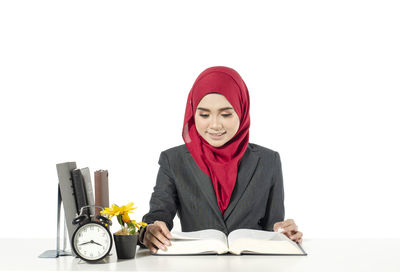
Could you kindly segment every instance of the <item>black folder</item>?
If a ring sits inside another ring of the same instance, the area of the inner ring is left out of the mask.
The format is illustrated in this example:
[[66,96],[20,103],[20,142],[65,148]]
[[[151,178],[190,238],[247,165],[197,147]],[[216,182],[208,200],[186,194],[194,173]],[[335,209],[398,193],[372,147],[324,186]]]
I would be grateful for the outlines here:
[[[75,169],[73,170],[72,171],[72,176],[74,192],[75,198],[76,206],[78,210],[78,213],[80,213],[82,207],[89,205],[85,187],[85,182],[82,173],[80,169]],[[90,210],[89,208],[85,208],[82,214],[86,214],[90,217]]]

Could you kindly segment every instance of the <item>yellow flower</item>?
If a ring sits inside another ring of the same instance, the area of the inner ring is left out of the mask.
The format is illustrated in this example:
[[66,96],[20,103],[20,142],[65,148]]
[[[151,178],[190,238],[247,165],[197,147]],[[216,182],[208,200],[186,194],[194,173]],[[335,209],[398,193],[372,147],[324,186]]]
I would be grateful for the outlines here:
[[138,230],[139,229],[142,227],[144,227],[148,224],[147,223],[143,222],[136,222],[135,220],[131,220],[131,221],[135,226]]
[[112,208],[106,207],[103,214],[103,211],[102,214],[108,215],[110,219],[111,218],[114,216],[120,215],[121,213],[121,208],[114,204],[113,203]]
[[134,235],[135,231],[135,226],[138,230],[141,226],[146,226],[147,224],[142,222],[138,223],[135,221],[130,219],[129,213],[133,213],[133,211],[137,208],[132,206],[135,204],[131,202],[127,204],[120,207],[114,204],[113,204],[111,208],[107,207],[108,208],[105,208],[104,212],[100,212],[104,215],[107,215],[110,220],[113,216],[116,216],[118,220],[118,223],[121,225],[122,229],[128,229],[129,227],[129,233]]
[[130,222],[131,221],[129,216],[128,213],[123,213],[122,216],[123,221],[126,223]]
[[126,205],[121,206],[120,209],[120,214],[128,213],[132,213],[135,208],[136,210],[136,207],[133,207],[134,203],[132,202],[131,202]]
[[[104,213],[105,215],[114,216],[123,215],[128,213],[132,213],[133,210],[137,208],[135,207],[133,207],[133,202],[131,202],[126,205],[124,205],[120,207],[114,204],[113,203],[112,208],[110,208],[106,207]],[[102,213],[103,215],[103,212]]]

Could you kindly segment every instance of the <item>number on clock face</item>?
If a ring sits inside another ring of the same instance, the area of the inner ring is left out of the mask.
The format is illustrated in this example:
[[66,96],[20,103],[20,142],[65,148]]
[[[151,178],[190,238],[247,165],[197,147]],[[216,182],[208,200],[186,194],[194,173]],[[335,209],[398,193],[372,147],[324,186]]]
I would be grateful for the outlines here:
[[77,252],[77,254],[88,260],[95,260],[100,259],[108,253],[111,243],[111,238],[109,234],[105,228],[101,225],[94,223],[88,223],[79,228],[76,233],[74,237],[74,247]]

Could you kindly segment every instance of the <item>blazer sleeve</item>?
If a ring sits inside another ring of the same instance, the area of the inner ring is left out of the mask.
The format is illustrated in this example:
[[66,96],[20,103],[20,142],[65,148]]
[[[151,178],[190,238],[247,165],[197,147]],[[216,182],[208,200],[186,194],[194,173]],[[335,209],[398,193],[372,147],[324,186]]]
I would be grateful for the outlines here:
[[276,222],[284,221],[285,216],[284,201],[284,192],[282,170],[280,156],[278,152],[275,151],[273,180],[273,184],[270,190],[269,195],[265,218],[268,220],[265,226],[266,230],[273,231],[273,227]]
[[176,214],[178,203],[177,193],[175,185],[174,175],[170,168],[170,166],[167,155],[163,152],[162,152],[159,159],[159,163],[160,167],[158,173],[154,190],[151,196],[150,203],[150,211],[144,215],[142,221],[150,224],[157,220],[165,222],[170,231],[173,227],[173,219]]

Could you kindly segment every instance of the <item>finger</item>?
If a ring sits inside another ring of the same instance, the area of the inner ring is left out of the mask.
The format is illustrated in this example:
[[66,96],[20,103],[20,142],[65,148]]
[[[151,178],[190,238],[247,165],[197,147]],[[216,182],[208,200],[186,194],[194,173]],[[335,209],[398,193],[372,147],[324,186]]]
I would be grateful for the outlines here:
[[162,221],[155,221],[155,224],[161,227],[162,232],[166,238],[167,237],[169,239],[173,238],[172,237],[168,228],[166,225],[166,223]]
[[289,234],[293,231],[297,231],[297,226],[294,221],[293,219],[289,219],[287,220],[282,223],[283,233],[289,233]]
[[[165,237],[161,230],[160,226],[155,225],[155,226],[151,228],[148,230],[150,234],[157,239],[157,240],[165,245],[170,245],[169,239]],[[159,246],[158,248],[160,248]]]
[[290,225],[286,227],[285,227],[283,232],[285,233],[292,234],[296,233],[298,230],[298,226],[294,224],[295,225]]
[[290,225],[295,224],[294,220],[292,219],[288,219],[282,222],[282,227],[284,228]]
[[159,240],[154,236],[153,235],[151,239],[150,237],[150,243],[154,245],[153,246],[157,249],[159,249],[166,250],[166,246]]
[[300,232],[298,232],[294,234],[289,236],[290,239],[294,241],[297,241],[302,238],[302,233]]
[[143,244],[154,254],[158,251],[157,250],[154,246],[150,241],[148,237],[150,235],[146,234],[145,235],[145,236],[143,240]]
[[[171,245],[170,241],[171,235],[169,232],[168,228],[167,228],[165,223],[161,221],[156,221],[155,225],[158,229],[156,230],[159,232],[158,236],[156,236],[161,242],[168,246]],[[168,233],[165,232],[167,231]]]
[[283,222],[278,222],[276,223],[275,223],[273,228],[276,233],[279,229],[280,228],[282,227]]
[[164,244],[155,236],[153,234],[151,231],[154,231],[154,227],[148,230],[149,231],[147,236],[146,239],[147,244],[155,250],[153,250],[153,254],[154,252],[155,254],[158,249],[162,249],[165,250],[166,248]]
[[149,245],[146,247],[154,254],[156,254],[158,249],[152,244],[150,242]]

